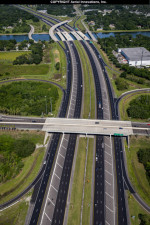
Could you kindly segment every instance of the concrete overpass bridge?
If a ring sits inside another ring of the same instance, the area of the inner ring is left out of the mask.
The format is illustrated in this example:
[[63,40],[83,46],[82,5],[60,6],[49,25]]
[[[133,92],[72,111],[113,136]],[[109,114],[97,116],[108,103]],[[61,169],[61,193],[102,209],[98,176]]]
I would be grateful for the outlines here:
[[[80,41],[81,40],[90,40],[87,36],[80,31],[73,31],[69,32],[72,34],[70,35],[68,32],[64,31],[61,32],[61,31],[55,33],[57,33],[57,34],[61,40],[62,41],[71,41],[75,40],[70,36],[72,35],[73,35],[75,39]],[[59,41],[55,35],[54,31],[58,29],[57,28],[71,21],[69,20],[67,20],[56,24],[50,28],[49,33],[50,37],[55,41]],[[92,40],[97,41],[95,37],[90,35]]]
[[1,129],[6,126],[7,127],[14,125],[13,126],[18,129],[25,129],[40,130],[45,131],[49,133],[72,133],[90,135],[99,135],[97,134],[106,135],[120,136],[139,135],[150,135],[150,127],[146,123],[142,124],[138,123],[133,123],[129,121],[106,120],[86,119],[79,119],[57,118],[48,118],[43,122],[39,122],[35,120],[31,122],[27,122],[23,121],[21,122],[15,121],[11,122],[5,121],[1,121],[0,124]]

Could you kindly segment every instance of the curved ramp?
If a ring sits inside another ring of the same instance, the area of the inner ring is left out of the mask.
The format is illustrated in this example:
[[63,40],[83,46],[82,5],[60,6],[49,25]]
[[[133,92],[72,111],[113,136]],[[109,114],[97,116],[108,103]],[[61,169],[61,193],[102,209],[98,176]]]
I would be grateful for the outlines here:
[[59,27],[65,24],[66,23],[70,22],[70,20],[67,20],[56,24],[50,28],[49,33],[50,37],[55,41],[59,41],[56,37],[54,33],[54,30]]

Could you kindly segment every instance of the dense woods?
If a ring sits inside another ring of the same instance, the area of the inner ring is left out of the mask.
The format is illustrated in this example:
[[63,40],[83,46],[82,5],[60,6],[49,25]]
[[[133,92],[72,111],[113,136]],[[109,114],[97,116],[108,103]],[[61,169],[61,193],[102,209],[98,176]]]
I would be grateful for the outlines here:
[[[25,115],[23,116],[32,115],[40,116],[44,113],[50,112],[51,107],[50,102],[50,96],[52,99],[52,106],[53,112],[55,109],[55,104],[59,96],[57,88],[51,84],[39,82],[29,82],[26,81],[22,82],[14,82],[10,84],[6,85],[2,85],[0,89],[0,112],[3,113],[14,115]],[[47,112],[46,111],[46,105],[47,107]]]
[[[108,8],[107,6],[102,7],[96,7],[98,8],[93,7],[93,9],[97,9],[99,8],[99,12],[98,10],[94,11],[88,11],[84,13],[88,16],[87,17],[86,21],[88,22],[93,21],[95,22],[94,29],[97,30],[97,28],[103,27],[103,30],[111,30],[109,29],[118,30],[134,30],[139,28],[142,29],[149,29],[150,27],[150,16],[147,16],[148,12],[148,7],[150,11],[150,7],[149,6],[141,8],[136,7],[136,9],[129,6],[121,6],[117,5],[113,6],[111,4]],[[110,27],[111,23],[113,26],[114,27]],[[137,10],[141,10],[139,12],[135,11]],[[83,9],[86,10],[86,8]],[[91,8],[92,10],[92,5]],[[104,12],[105,9],[105,14]]]
[[73,7],[73,4],[49,4],[51,5],[45,4],[38,4],[36,8],[36,10],[47,10],[47,13],[53,15],[58,16],[62,16],[60,15],[64,16],[66,15],[72,17],[74,16],[73,12],[75,11]]
[[[0,33],[4,33],[6,28],[8,27],[12,27],[12,33],[28,33],[30,31],[30,27],[26,22],[26,20],[30,20],[30,19],[34,21],[36,20],[37,22],[37,17],[35,20],[35,16],[25,11],[21,10],[17,8],[12,5],[2,4],[0,4]],[[9,31],[8,29],[6,33],[9,33]]]
[[16,176],[24,165],[22,161],[22,159],[30,155],[34,152],[35,148],[35,144],[30,140],[26,139],[20,139],[22,138],[15,139],[13,138],[9,135],[0,135],[0,182],[4,182]]
[[129,117],[134,118],[146,119],[150,118],[150,96],[148,95],[142,95],[138,97],[137,98],[132,100],[130,103],[128,108],[127,111]]

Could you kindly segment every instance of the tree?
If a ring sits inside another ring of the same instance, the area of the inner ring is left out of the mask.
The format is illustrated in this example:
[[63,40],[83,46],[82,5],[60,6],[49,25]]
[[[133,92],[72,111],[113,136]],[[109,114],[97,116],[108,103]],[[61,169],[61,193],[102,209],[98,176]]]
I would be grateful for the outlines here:
[[60,62],[57,62],[55,65],[56,70],[59,70],[60,68]]

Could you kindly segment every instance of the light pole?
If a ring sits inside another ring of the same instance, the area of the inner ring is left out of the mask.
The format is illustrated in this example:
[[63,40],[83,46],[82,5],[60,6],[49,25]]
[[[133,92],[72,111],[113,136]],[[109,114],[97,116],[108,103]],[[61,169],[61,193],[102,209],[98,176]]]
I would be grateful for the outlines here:
[[51,115],[52,113],[52,97],[50,97],[50,101],[51,111]]
[[48,96],[45,96],[46,106],[46,116],[47,114],[47,98],[46,97]]

